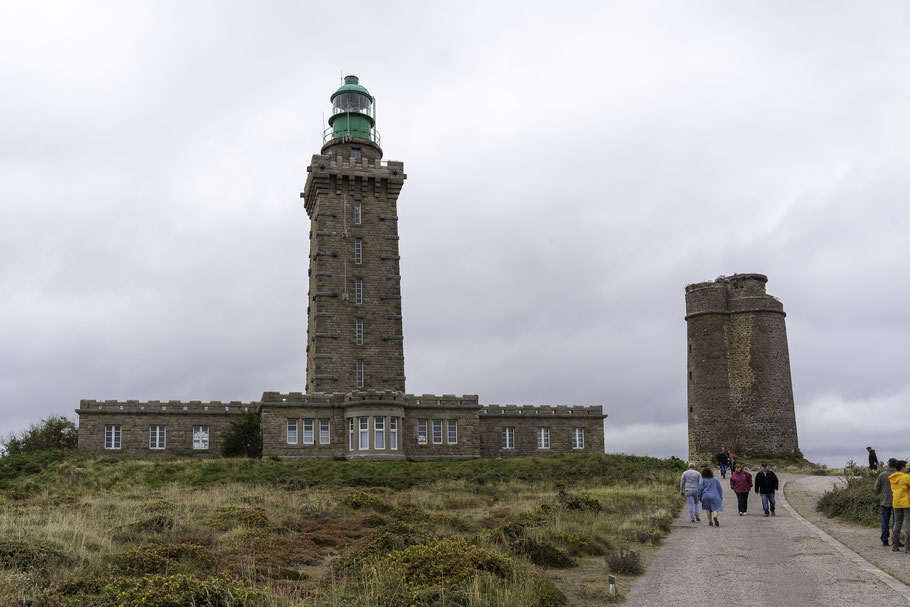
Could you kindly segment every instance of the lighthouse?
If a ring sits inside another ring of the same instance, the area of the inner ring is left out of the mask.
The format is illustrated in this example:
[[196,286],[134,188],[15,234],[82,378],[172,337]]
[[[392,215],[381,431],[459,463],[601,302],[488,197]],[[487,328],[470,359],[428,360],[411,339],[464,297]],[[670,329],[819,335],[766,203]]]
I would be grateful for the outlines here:
[[376,124],[376,100],[353,74],[330,97],[332,108],[320,153],[312,157],[302,197],[310,220],[308,315],[306,391],[332,393],[371,389],[405,392],[405,384],[397,201],[406,177],[403,162],[384,161]]

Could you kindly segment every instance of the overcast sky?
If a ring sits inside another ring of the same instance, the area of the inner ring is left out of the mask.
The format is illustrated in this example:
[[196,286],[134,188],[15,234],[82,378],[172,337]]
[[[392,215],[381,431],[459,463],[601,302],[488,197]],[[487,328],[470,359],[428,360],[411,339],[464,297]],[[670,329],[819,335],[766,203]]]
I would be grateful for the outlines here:
[[661,456],[686,454],[686,368],[685,285],[739,272],[762,272],[786,311],[800,444],[807,457],[833,466],[864,457],[869,443],[883,456],[910,456],[910,237],[908,142],[910,138],[910,5],[904,2],[448,2],[165,2],[2,2],[0,14],[0,435],[52,414],[73,415],[80,398],[256,400],[264,390],[302,391],[305,384],[308,219],[299,196],[341,73],[355,73],[375,97],[385,159],[402,160],[408,177],[398,202],[407,385],[410,393],[478,394],[484,404],[603,404],[607,451]]

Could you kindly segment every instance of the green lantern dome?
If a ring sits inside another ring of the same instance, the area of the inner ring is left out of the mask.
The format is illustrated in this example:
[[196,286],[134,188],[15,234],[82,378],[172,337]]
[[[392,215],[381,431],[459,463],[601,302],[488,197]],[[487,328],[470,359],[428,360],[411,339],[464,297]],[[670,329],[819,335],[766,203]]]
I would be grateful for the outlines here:
[[375,129],[375,100],[365,87],[359,84],[359,79],[354,74],[344,77],[344,84],[335,91],[330,98],[332,105],[332,116],[328,119],[329,128],[326,132],[325,141],[334,140],[342,140],[354,138],[368,140],[379,144],[379,136]]

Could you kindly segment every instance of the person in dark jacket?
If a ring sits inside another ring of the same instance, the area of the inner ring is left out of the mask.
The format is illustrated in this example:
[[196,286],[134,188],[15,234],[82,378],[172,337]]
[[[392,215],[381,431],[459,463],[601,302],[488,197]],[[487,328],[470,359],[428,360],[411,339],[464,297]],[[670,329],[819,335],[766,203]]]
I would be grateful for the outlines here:
[[[889,458],[886,469],[879,474],[874,485],[874,491],[880,495],[881,517],[881,541],[883,546],[889,546],[889,539],[893,525],[893,496],[890,483],[888,477],[896,470],[896,462],[894,458]],[[898,547],[902,547],[902,543],[899,542]]]
[[730,461],[725,448],[722,446],[716,457],[717,462],[719,466],[721,477],[725,479],[725,475],[727,468],[730,464]]
[[878,464],[878,460],[877,455],[874,449],[870,446],[867,447],[869,465],[869,469],[873,471],[877,470]]
[[741,464],[738,463],[734,465],[734,471],[731,475],[730,485],[737,497],[738,504],[739,516],[745,516],[747,512],[748,497],[753,485],[752,484],[753,479],[750,473],[743,468]]
[[774,472],[771,471],[767,463],[762,462],[760,471],[756,474],[754,482],[755,492],[760,495],[765,517],[769,516],[775,516],[775,493],[778,488],[778,480]]

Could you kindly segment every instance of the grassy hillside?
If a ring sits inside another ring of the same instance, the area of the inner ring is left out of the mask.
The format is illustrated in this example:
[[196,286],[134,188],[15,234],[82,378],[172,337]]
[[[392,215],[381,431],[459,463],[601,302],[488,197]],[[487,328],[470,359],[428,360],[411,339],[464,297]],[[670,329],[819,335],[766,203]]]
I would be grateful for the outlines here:
[[614,557],[620,547],[641,548],[661,541],[680,505],[676,488],[682,463],[622,455],[581,455],[442,463],[309,461],[293,463],[254,460],[124,459],[47,452],[0,458],[0,605],[84,606],[405,605],[523,606],[564,604],[566,596],[606,602],[604,555]]

